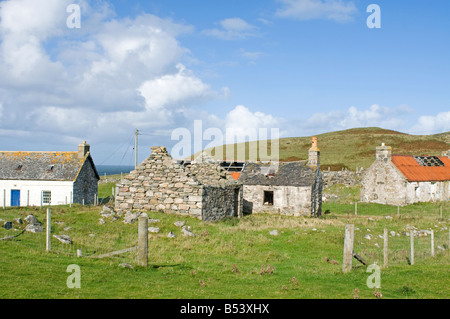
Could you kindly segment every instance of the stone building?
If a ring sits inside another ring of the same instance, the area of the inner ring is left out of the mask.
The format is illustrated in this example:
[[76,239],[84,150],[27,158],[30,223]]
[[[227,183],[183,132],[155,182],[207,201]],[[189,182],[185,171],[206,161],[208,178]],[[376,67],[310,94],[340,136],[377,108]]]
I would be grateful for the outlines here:
[[152,154],[120,182],[116,186],[116,192],[115,205],[116,209],[131,210],[148,210],[187,215],[206,221],[216,221],[228,217],[242,217],[242,185],[231,177],[219,164],[203,155],[191,162],[180,162],[173,159],[164,147],[152,147]]
[[79,203],[92,204],[97,197],[99,176],[90,153],[90,146],[84,142],[78,146],[78,152],[28,152],[24,151],[16,152],[0,151],[0,203],[7,207],[12,206],[19,206],[62,205],[72,203]]
[[372,165],[368,168],[361,180],[360,200],[363,202],[370,202],[394,205],[405,205],[418,202],[441,201],[447,201],[450,197],[450,189],[449,185],[450,179],[450,152],[446,152],[441,156],[392,155],[392,148],[383,144],[376,148],[376,159]]
[[272,212],[290,215],[307,215],[320,216],[321,212],[322,196],[322,175],[320,169],[320,151],[317,144],[317,138],[313,137],[312,142],[312,146],[309,151],[309,157],[308,161],[291,162],[282,163],[284,162],[266,164],[258,163],[247,163],[244,168],[239,177],[239,181],[243,184],[244,208],[244,213],[268,212]]

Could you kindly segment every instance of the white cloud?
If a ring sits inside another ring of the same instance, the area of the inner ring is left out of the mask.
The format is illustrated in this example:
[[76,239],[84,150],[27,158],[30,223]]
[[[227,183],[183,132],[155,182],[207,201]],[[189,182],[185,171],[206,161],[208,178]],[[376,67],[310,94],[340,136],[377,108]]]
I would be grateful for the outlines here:
[[383,107],[377,104],[375,104],[365,110],[361,110],[353,106],[349,107],[346,111],[335,111],[327,113],[315,113],[304,123],[303,127],[309,130],[313,129],[317,131],[331,131],[340,130],[358,127],[379,127],[389,129],[403,129],[406,123],[405,115],[412,112],[410,108],[404,105],[394,108]]
[[239,53],[241,57],[242,57],[249,60],[254,61],[260,58],[263,54],[263,52],[253,51],[247,51],[243,49],[240,49]]
[[302,20],[322,19],[331,20],[339,22],[343,22],[351,20],[357,11],[357,9],[354,3],[350,1],[336,0],[278,0],[284,4],[283,8],[277,10],[276,15],[280,17],[297,19]]
[[[178,42],[178,35],[192,32],[192,26],[177,23],[148,14],[143,14],[133,18],[116,18],[106,2],[98,1],[95,8],[86,1],[82,0],[82,27],[78,30],[68,29],[66,25],[66,6],[74,1],[68,0],[12,0],[0,2],[0,99],[2,103],[2,128],[0,136],[14,131],[29,132],[34,136],[51,136],[55,142],[89,139],[91,143],[114,141],[121,133],[133,131],[136,126],[142,129],[168,129],[182,125],[187,121],[187,108],[229,93],[229,89],[223,87],[222,92],[216,92],[179,62],[190,52]],[[8,114],[8,121],[4,121],[4,114]]]
[[138,90],[145,99],[146,107],[149,111],[153,111],[163,108],[178,108],[197,101],[210,98],[214,95],[209,85],[205,84],[198,78],[192,75],[181,63],[177,65],[178,72],[175,74],[168,74],[156,79],[144,82]]
[[203,31],[204,34],[226,40],[234,40],[245,39],[245,38],[257,36],[257,28],[254,26],[248,23],[244,20],[236,17],[237,18],[230,18],[222,20],[219,24],[220,24],[221,28],[208,29]]
[[450,111],[447,112],[441,112],[434,116],[420,116],[418,120],[416,125],[411,128],[410,133],[415,134],[422,134],[426,135],[430,134],[434,134],[442,132],[450,132]]
[[[274,128],[279,130],[281,136],[281,130],[280,128],[283,120],[275,117],[271,115],[260,112],[253,112],[243,105],[238,105],[226,115],[225,123],[226,133],[232,138],[237,137],[236,142],[243,142],[246,140],[253,140],[260,139],[259,133],[259,129],[267,129],[267,138],[270,138],[270,129]],[[233,140],[226,140],[226,143],[233,143]]]

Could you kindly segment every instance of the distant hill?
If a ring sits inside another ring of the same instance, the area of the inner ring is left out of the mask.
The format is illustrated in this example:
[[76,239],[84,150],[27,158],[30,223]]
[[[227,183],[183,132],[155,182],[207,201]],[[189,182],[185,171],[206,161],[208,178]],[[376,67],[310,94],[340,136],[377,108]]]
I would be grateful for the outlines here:
[[[392,147],[392,154],[417,155],[441,155],[443,151],[450,150],[450,132],[432,135],[412,135],[385,129],[372,127],[370,128],[357,128],[340,131],[331,132],[318,135],[318,146],[321,152],[321,166],[322,170],[327,170],[329,166],[331,170],[340,170],[344,168],[352,170],[363,167],[366,168],[371,165],[375,158],[375,148],[383,143]],[[311,146],[311,136],[307,137],[297,137],[283,138],[279,140],[279,153],[281,161],[291,161],[306,160],[308,157],[308,151]],[[258,142],[247,142],[245,145],[246,153],[245,160],[248,160],[248,151],[250,146],[259,148]],[[216,148],[204,150],[213,157],[219,159],[215,154]],[[226,156],[226,148],[231,146],[222,146],[224,157],[228,160],[232,159]],[[234,144],[235,154],[237,153],[237,145],[241,146],[242,144]],[[243,160],[235,155],[233,159]],[[270,155],[270,141],[268,141],[269,148],[268,152]],[[193,154],[193,158],[199,154]]]

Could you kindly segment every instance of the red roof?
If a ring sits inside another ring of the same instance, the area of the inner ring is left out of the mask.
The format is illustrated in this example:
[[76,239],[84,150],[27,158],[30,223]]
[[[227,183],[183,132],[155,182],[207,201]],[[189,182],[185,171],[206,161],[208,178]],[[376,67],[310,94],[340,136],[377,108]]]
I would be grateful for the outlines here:
[[408,181],[414,181],[418,182],[425,181],[445,181],[450,180],[450,158],[443,156],[438,157],[442,162],[445,166],[421,166],[412,155],[392,155],[391,159],[393,164],[401,171]]

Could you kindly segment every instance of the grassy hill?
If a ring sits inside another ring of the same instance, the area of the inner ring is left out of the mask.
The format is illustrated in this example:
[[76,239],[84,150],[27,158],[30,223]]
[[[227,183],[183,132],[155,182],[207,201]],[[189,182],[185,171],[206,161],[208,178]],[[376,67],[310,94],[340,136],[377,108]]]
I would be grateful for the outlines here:
[[[317,135],[318,139],[318,145],[321,152],[321,169],[339,170],[343,168],[347,168],[351,170],[362,167],[367,168],[375,160],[375,148],[383,143],[393,148],[393,154],[418,155],[441,155],[443,151],[450,150],[450,132],[432,135],[412,135],[390,130],[373,127],[371,128],[357,128],[321,134]],[[281,161],[291,161],[306,160],[308,157],[308,151],[311,146],[311,136],[306,137],[297,137],[283,138],[279,140],[279,153]],[[249,149],[259,149],[259,142],[246,142],[245,147],[246,153],[245,160],[249,159]],[[234,159],[243,160],[237,155],[237,147],[242,147],[243,143],[234,145]],[[216,152],[216,148],[211,148],[204,151],[217,159]],[[226,149],[229,146],[222,146],[223,150],[224,158],[228,159]],[[270,140],[268,143],[268,152],[270,155]]]

